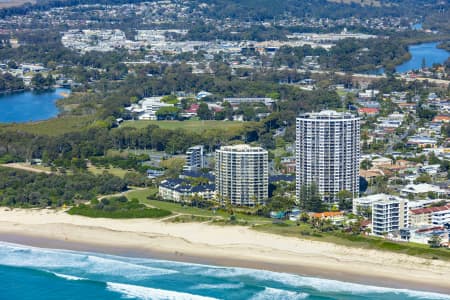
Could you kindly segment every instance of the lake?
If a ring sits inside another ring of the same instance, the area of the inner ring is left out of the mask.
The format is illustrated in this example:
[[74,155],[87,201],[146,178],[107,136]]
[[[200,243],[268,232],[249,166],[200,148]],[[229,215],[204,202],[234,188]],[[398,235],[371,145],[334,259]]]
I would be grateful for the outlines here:
[[401,73],[407,72],[413,70],[417,70],[421,68],[423,59],[425,59],[425,63],[427,67],[431,67],[433,64],[438,63],[443,64],[441,63],[445,62],[450,55],[450,53],[442,49],[437,48],[438,42],[433,42],[431,43],[424,43],[410,46],[409,51],[411,54],[411,59],[408,61],[396,67],[396,72]]
[[31,91],[1,95],[0,98],[0,123],[20,123],[32,121],[39,121],[49,119],[58,115],[59,111],[58,107],[56,105],[56,101],[64,97],[64,93],[70,93],[70,89],[58,88],[50,91],[40,92],[35,92]]

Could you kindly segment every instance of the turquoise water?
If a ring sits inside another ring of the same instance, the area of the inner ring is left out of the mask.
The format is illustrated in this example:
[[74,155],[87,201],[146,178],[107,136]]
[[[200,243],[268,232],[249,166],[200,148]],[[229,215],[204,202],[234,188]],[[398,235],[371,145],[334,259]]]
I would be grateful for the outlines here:
[[45,249],[0,242],[0,299],[31,299],[36,300],[85,299],[151,299],[155,300],[172,299],[327,299],[450,299],[450,296],[424,292],[376,287],[330,280],[242,268],[230,268],[148,259],[122,257],[93,253]]
[[401,73],[420,69],[422,66],[422,61],[425,57],[425,62],[427,67],[431,67],[433,64],[438,63],[443,64],[441,63],[445,62],[450,55],[450,53],[442,49],[437,48],[438,42],[434,42],[432,43],[424,43],[416,45],[412,45],[409,47],[409,51],[411,54],[411,59],[408,61],[396,67],[396,72]]
[[62,98],[61,93],[64,92],[68,93],[71,90],[59,88],[51,91],[41,92],[27,92],[8,94],[0,96],[0,123],[11,123],[15,122],[20,123],[24,122],[45,120],[57,116],[59,111],[56,105],[56,101]]

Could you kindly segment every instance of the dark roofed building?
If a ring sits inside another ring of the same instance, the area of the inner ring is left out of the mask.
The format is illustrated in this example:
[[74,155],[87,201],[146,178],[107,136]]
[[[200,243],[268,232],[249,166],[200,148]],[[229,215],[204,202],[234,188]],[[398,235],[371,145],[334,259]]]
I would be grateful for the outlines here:
[[193,185],[189,180],[183,179],[168,179],[163,181],[162,181],[159,187],[159,194],[163,199],[178,202],[187,202],[191,201],[192,197],[197,196],[201,197],[205,199],[212,199],[215,194],[215,184],[205,184]]

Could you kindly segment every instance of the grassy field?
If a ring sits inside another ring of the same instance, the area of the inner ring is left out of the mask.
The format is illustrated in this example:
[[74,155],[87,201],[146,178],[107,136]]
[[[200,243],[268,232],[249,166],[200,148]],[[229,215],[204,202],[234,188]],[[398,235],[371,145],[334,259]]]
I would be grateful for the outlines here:
[[11,124],[5,125],[0,125],[0,129],[8,130],[13,131],[20,131],[40,135],[56,136],[71,132],[77,131],[89,125],[92,121],[92,116],[68,116],[66,117],[55,118],[49,120],[36,122],[26,123]]
[[208,121],[197,120],[177,121],[152,121],[141,120],[137,121],[125,121],[121,127],[132,127],[140,129],[145,127],[149,125],[156,125],[160,127],[160,128],[173,130],[178,129],[185,129],[190,131],[199,132],[208,129],[214,129],[237,130],[243,128],[244,124],[248,124],[248,123],[233,121],[216,121],[212,120]]
[[89,165],[87,170],[95,175],[100,175],[106,172],[112,175],[122,178],[128,173],[128,171],[123,169],[111,167],[109,168],[103,168],[97,167],[93,165]]
[[348,95],[350,93],[343,90],[336,90],[336,92],[340,97],[344,97]]
[[[182,204],[163,201],[155,200],[150,200],[146,198],[151,195],[153,196],[157,193],[157,189],[148,189],[146,190],[140,190],[131,192],[126,195],[128,199],[136,198],[142,203],[149,205],[153,207],[171,211],[175,214],[190,215],[213,218],[217,218],[219,217],[225,220],[229,220],[230,214],[222,210],[218,210],[216,211],[187,206],[180,205]],[[242,221],[247,222],[248,225],[263,224],[271,223],[271,220],[266,218],[240,213],[236,213],[236,217],[238,221]]]

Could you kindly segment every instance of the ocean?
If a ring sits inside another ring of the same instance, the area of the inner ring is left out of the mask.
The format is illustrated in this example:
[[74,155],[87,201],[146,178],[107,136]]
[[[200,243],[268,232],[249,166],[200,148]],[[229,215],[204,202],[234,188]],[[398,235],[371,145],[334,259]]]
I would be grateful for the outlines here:
[[377,287],[282,273],[242,268],[212,266],[151,259],[123,257],[95,253],[37,248],[15,244],[0,242],[0,299],[10,300],[19,299],[47,300],[78,299],[82,300],[95,299],[151,299],[155,300],[168,299],[338,299],[450,299],[450,295]]

